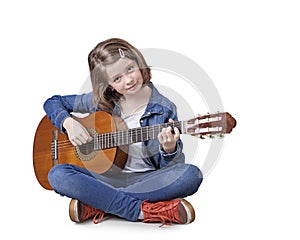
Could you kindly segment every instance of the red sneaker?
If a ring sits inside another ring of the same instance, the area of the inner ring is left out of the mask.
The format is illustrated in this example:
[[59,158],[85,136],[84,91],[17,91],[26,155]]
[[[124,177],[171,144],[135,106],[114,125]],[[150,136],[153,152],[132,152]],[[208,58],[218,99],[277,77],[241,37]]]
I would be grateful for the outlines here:
[[69,215],[71,220],[78,223],[83,222],[93,217],[93,220],[95,224],[101,222],[105,214],[105,212],[101,210],[91,207],[85,204],[84,204],[76,199],[72,199],[69,206]]
[[141,209],[144,215],[144,219],[143,222],[161,222],[163,226],[165,224],[169,225],[173,223],[183,224],[187,224],[193,222],[195,218],[195,212],[191,204],[187,201],[179,198],[174,200],[151,203],[144,201],[142,204]]

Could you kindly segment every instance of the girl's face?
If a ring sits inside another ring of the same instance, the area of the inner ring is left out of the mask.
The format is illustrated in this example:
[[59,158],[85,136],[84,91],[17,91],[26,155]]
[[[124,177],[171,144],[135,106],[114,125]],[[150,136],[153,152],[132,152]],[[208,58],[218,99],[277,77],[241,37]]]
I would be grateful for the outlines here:
[[126,97],[126,95],[134,95],[142,88],[143,82],[143,77],[139,68],[136,62],[135,61],[125,57],[124,57],[122,58],[121,58],[116,62],[112,64],[107,65],[106,67],[106,71],[109,78],[109,85],[113,88],[119,93]]

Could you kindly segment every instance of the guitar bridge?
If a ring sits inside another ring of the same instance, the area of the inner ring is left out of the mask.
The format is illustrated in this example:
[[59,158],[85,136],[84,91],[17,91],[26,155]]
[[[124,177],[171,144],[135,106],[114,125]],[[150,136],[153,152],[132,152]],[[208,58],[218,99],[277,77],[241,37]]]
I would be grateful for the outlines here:
[[53,130],[52,133],[51,151],[52,159],[52,166],[54,166],[58,164],[58,130]]

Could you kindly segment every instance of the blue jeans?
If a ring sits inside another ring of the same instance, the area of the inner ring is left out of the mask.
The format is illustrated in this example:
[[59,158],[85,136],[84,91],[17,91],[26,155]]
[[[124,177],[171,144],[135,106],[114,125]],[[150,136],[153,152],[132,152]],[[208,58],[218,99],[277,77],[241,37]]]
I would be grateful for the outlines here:
[[48,175],[49,182],[55,191],[61,195],[76,199],[90,206],[132,221],[137,221],[141,208],[141,204],[145,199],[149,202],[154,202],[174,199],[175,198],[182,198],[191,195],[197,191],[202,181],[202,172],[194,165],[178,163],[174,165],[165,167],[159,170],[140,173],[128,173],[112,170],[102,174],[98,174],[77,166],[68,164],[60,164],[53,167]]

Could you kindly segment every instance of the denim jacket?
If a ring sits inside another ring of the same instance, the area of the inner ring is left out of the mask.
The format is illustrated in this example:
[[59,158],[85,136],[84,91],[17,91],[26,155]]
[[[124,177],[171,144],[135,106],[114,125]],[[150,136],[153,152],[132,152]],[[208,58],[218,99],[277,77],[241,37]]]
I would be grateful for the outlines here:
[[[84,113],[88,113],[90,114],[101,110],[93,104],[93,94],[91,91],[90,93],[78,95],[67,95],[65,96],[55,95],[45,101],[44,105],[44,109],[47,115],[55,127],[57,127],[61,132],[65,133],[62,125],[64,120],[68,117],[70,117],[72,112]],[[140,120],[141,127],[164,123],[168,122],[170,118],[176,121],[178,120],[176,106],[168,99],[159,93],[151,82],[148,86],[152,88],[152,93],[145,111]],[[171,163],[185,163],[185,157],[182,151],[182,144],[181,140],[178,140],[175,152],[171,153],[165,153],[160,147],[159,142],[156,138],[155,140],[149,140],[144,142],[142,151],[147,158],[143,159],[147,164],[152,165],[157,169],[161,168]],[[121,112],[119,105],[117,103],[113,114],[119,116]]]

